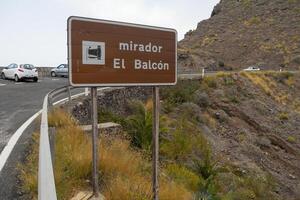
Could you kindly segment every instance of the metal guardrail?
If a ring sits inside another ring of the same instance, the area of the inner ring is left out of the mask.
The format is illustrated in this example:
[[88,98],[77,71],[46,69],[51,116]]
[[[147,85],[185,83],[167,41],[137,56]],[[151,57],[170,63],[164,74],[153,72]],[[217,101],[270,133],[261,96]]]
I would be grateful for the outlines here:
[[[39,158],[38,184],[38,200],[57,200],[56,192],[54,175],[53,168],[53,164],[54,160],[52,159],[55,155],[51,155],[52,150],[50,144],[51,142],[49,138],[48,115],[48,109],[54,105],[68,101],[70,102],[72,98],[76,98],[83,95],[88,95],[84,92],[71,96],[71,90],[78,89],[70,86],[64,86],[53,90],[46,95],[43,102],[42,116],[41,118],[40,135]],[[62,94],[67,94],[67,98],[65,98],[58,100],[58,97],[61,97]],[[110,88],[109,87],[105,87],[97,89],[100,91],[104,91]]]
[[40,131],[40,137],[39,156],[39,160],[38,181],[38,199],[41,200],[57,200],[55,184],[54,177],[52,162],[50,147],[48,131],[48,95],[50,94],[47,94],[44,99],[43,105],[41,122]]
[[74,89],[69,86],[63,86],[65,87],[58,88],[53,90],[46,95],[43,102],[42,116],[41,119],[40,134],[39,157],[38,183],[38,200],[57,200],[56,192],[54,175],[53,168],[53,160],[52,160],[50,144],[48,128],[48,107],[53,105],[53,100],[60,95],[68,91],[68,100],[72,99],[71,98],[70,89]]

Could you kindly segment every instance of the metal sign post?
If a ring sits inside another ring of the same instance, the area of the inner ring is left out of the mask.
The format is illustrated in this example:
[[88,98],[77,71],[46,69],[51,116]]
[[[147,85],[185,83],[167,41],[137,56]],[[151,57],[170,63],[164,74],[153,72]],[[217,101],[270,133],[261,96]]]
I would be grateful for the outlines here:
[[153,197],[154,200],[158,200],[159,198],[158,193],[159,195],[159,183],[158,178],[159,174],[158,170],[159,158],[159,107],[160,109],[159,102],[159,88],[160,87],[156,86],[154,87],[153,88],[153,115],[152,134],[152,157],[153,165],[152,163],[153,172],[152,177]]
[[93,161],[92,163],[93,187],[93,191],[94,197],[98,198],[99,196],[98,174],[98,165],[97,167],[98,159],[98,122],[97,103],[97,87],[93,87],[91,88],[92,108],[92,150],[92,157]]

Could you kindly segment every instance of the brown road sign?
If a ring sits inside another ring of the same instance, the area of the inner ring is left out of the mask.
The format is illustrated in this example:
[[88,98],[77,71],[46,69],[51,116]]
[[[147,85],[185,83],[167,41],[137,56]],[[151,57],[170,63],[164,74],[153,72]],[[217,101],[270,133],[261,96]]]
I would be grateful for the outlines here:
[[172,85],[176,84],[177,78],[177,34],[176,30],[172,29],[133,24],[102,20],[77,17],[70,17],[68,20],[68,51],[69,73],[70,84],[74,86],[110,86],[159,85]]

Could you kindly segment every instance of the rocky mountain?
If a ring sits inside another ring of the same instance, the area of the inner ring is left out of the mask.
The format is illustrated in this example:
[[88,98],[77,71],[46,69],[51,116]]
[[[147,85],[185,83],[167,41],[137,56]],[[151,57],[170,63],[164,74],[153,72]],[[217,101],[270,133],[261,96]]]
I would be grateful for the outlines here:
[[295,70],[300,68],[300,0],[222,0],[214,8],[210,18],[199,23],[196,29],[186,33],[184,39],[178,43],[178,59],[179,69],[183,71],[199,70],[204,66],[210,70],[235,70],[245,68],[249,66],[255,65],[259,66],[263,69],[272,69],[276,70],[283,69]]

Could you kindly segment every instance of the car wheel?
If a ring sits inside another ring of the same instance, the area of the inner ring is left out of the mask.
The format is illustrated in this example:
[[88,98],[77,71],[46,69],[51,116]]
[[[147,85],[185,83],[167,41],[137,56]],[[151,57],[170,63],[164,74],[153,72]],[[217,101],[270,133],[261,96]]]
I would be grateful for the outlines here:
[[54,77],[56,77],[56,73],[55,72],[51,72],[51,76]]
[[15,82],[19,82],[20,80],[18,76],[19,75],[15,75],[15,79],[14,77]]
[[2,72],[1,77],[4,81],[6,78],[5,74],[3,73]]
[[32,80],[35,82],[39,81],[38,80],[38,78],[36,77]]

